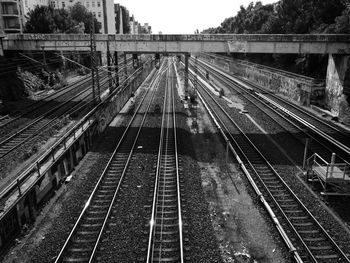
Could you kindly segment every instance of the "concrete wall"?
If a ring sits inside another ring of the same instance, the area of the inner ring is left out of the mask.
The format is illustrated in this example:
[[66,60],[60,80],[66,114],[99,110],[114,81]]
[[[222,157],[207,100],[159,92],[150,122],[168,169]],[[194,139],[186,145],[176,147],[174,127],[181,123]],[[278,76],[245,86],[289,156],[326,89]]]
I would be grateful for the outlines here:
[[325,90],[325,84],[324,80],[318,80],[286,72],[261,65],[240,60],[228,59],[222,59],[215,56],[206,55],[205,58],[212,63],[219,66],[226,71],[230,73],[233,73],[246,78],[263,87],[271,91],[284,95],[288,98],[293,101],[299,102],[301,105],[310,106],[312,94],[313,94],[315,90]]
[[350,56],[336,55],[329,55],[328,66],[327,70],[326,93],[326,104],[329,109],[334,115],[338,116],[339,120],[340,121],[350,126]]

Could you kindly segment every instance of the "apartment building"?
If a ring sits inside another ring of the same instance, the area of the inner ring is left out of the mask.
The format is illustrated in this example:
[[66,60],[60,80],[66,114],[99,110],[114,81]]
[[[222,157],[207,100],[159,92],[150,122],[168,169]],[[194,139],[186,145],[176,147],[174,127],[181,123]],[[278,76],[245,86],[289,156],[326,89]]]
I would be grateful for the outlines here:
[[22,33],[25,21],[24,14],[24,8],[23,1],[21,0],[0,0],[0,31],[2,31],[5,33]]
[[90,12],[94,14],[96,18],[101,24],[101,34],[115,34],[115,21],[114,4],[113,0],[51,0],[50,3],[52,5],[56,8],[68,8],[79,2],[87,8]]

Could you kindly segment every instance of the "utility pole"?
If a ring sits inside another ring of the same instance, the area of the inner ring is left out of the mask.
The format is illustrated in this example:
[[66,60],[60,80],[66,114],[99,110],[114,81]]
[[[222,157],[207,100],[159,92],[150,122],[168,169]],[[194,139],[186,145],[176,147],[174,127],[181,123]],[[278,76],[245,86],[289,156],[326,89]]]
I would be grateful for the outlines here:
[[185,55],[185,70],[184,74],[185,80],[185,100],[189,99],[188,98],[188,69],[189,59],[189,55],[187,52]]
[[114,88],[113,87],[112,77],[111,70],[111,56],[109,46],[109,38],[107,41],[107,67],[108,73],[107,71],[108,76],[109,86],[110,93],[112,92]]
[[119,73],[118,60],[118,53],[116,50],[114,53],[114,58],[115,74],[115,84],[117,88],[119,85],[119,75],[118,71]]
[[[94,17],[91,13],[90,33],[91,54],[91,63],[92,81],[93,97],[94,103],[96,103],[100,102],[100,85],[99,78],[98,69],[96,61],[96,42],[94,28]],[[97,93],[96,95],[95,76],[96,75]]]
[[127,60],[127,55],[124,51],[124,72],[125,80],[124,78],[125,84],[126,85],[127,85],[127,81],[126,81],[128,77],[128,73]]
[[198,75],[198,58],[196,54],[195,56],[194,74],[193,85],[194,92],[193,97],[193,107],[194,113],[193,124],[196,125],[197,125],[197,108],[198,104],[197,95]]

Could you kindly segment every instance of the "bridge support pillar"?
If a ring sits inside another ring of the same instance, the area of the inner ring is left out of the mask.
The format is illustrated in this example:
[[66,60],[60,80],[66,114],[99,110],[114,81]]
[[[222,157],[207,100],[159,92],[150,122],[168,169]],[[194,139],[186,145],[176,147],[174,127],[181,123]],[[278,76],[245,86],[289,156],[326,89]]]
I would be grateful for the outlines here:
[[138,54],[134,54],[132,55],[133,57],[133,65],[134,69],[137,69],[139,66],[139,61]]
[[119,77],[118,70],[119,72],[118,63],[118,53],[116,50],[114,53],[114,58],[115,74],[115,86],[118,87],[119,85]]
[[127,55],[128,54],[124,53],[124,79],[126,80],[128,76],[127,60]]
[[114,90],[111,71],[111,55],[109,50],[108,48],[107,55],[107,65],[109,84],[109,89],[111,93]]
[[66,68],[67,60],[66,62],[66,57],[64,55],[63,51],[60,51],[61,58],[62,60],[62,66],[64,71]]
[[188,69],[189,59],[189,55],[187,52],[185,55],[185,73],[184,71],[185,79],[185,100],[189,99],[188,98]]
[[343,122],[346,124],[350,124],[350,55],[338,55],[330,54],[328,61],[327,73],[326,84],[326,104],[333,114],[338,117],[339,121]]
[[100,64],[101,66],[109,64],[108,63],[108,52],[107,50],[105,51],[98,52],[100,53]]
[[4,56],[3,47],[2,38],[4,37],[0,36],[0,56]]

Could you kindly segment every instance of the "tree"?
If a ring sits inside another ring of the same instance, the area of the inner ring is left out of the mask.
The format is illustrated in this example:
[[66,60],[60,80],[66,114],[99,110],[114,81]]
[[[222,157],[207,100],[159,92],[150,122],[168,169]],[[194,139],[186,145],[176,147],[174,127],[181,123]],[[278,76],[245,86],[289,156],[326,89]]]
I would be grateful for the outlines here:
[[53,17],[53,7],[49,6],[36,6],[35,8],[28,13],[27,20],[24,31],[28,33],[52,33],[56,30],[56,26],[55,21]]
[[[54,33],[90,33],[90,29],[91,19],[92,14],[88,12],[86,8],[79,3],[76,3],[70,10],[60,9],[54,9],[53,6],[36,6],[33,10],[29,12],[27,18],[27,22],[25,26],[25,32],[30,33],[47,33],[45,34]],[[95,29],[95,33],[99,33],[101,25],[94,17]]]
[[122,14],[123,29],[123,33],[126,34],[128,34],[130,31],[130,27],[129,22],[130,18],[129,16],[129,12],[126,7],[125,7],[121,5],[120,6],[119,10],[117,10],[117,14],[115,19],[116,29],[116,33],[119,34],[120,28],[120,14]]
[[[55,23],[56,29],[57,30],[53,33],[64,33],[71,32],[75,27],[76,26],[70,15],[68,11],[64,9],[54,9],[53,12],[53,19]],[[71,33],[75,33],[77,32],[73,32]]]
[[[74,5],[74,6],[70,8],[70,13],[71,17],[76,23],[77,24],[82,22],[85,26],[85,33],[90,33],[91,19],[92,13],[87,10],[80,2],[79,2]],[[100,31],[101,25],[100,21],[99,23],[95,17],[94,18],[94,31],[95,33],[99,33]]]

